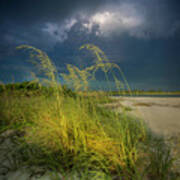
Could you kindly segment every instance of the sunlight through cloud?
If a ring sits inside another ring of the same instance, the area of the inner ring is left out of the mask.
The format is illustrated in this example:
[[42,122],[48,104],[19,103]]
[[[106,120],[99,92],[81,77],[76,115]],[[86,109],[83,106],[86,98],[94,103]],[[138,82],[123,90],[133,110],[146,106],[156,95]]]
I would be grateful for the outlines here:
[[120,6],[120,8],[113,11],[107,11],[99,12],[93,15],[89,18],[88,22],[82,24],[87,29],[89,33],[92,32],[92,29],[96,24],[99,28],[99,33],[98,33],[95,35],[108,36],[113,34],[111,33],[120,34],[124,32],[129,32],[131,35],[131,30],[138,27],[144,23],[144,17],[139,15],[135,8],[133,6],[129,5],[122,5],[124,6]]

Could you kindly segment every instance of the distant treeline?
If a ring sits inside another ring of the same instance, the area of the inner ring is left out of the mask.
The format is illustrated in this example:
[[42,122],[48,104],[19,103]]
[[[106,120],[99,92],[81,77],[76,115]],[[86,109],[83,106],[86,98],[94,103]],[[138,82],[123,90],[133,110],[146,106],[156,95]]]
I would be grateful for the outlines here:
[[[23,93],[27,95],[39,95],[43,93],[47,95],[51,95],[54,91],[54,90],[53,86],[48,85],[44,85],[38,82],[30,81],[23,81],[25,82],[18,83],[0,84],[0,93],[7,92],[11,92],[11,93],[15,92],[18,93],[18,92],[23,94]],[[131,90],[131,92],[130,92],[126,90],[122,90],[118,91],[89,91],[88,95],[89,94],[92,94],[96,92],[99,92],[100,94],[109,95],[166,95],[170,94],[175,95],[180,95],[180,91],[171,91],[153,90]],[[73,96],[74,98],[77,94],[76,93],[65,85],[61,86],[60,84],[58,88],[64,95]],[[87,94],[84,92],[80,92],[78,94]]]
[[130,92],[126,90],[122,90],[120,91],[111,91],[111,94],[114,95],[168,95],[168,94],[172,95],[170,94],[175,95],[180,95],[180,91],[170,91],[154,90],[131,90],[131,92]]
[[0,84],[0,92],[2,92],[6,90],[19,90],[21,89],[26,90],[24,89],[29,90],[35,90],[40,89],[41,86],[40,83],[28,81],[24,81],[26,82],[18,83],[14,83],[4,84]]
[[[19,93],[17,94],[22,93],[20,94],[28,96],[33,95],[42,95],[40,94],[52,95],[52,93],[54,93],[55,88],[53,86],[47,85],[42,85],[41,83],[37,82],[30,81],[26,81],[24,82],[18,83],[0,84],[0,93],[9,93],[7,92],[16,93],[14,94]],[[66,86],[65,85],[61,86],[59,85],[56,90],[57,90],[65,95],[72,96],[72,97],[76,96],[75,92],[74,92]]]

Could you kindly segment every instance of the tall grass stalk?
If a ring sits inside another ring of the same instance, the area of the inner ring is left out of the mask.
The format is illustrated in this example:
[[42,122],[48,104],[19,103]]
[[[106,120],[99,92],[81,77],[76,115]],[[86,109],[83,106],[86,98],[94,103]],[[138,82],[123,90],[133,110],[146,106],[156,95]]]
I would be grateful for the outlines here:
[[[88,44],[81,47],[80,49],[86,48],[91,51],[96,57],[94,65],[81,69],[72,65],[67,65],[68,74],[60,74],[68,84],[72,85],[77,96],[73,97],[64,94],[62,86],[57,80],[58,72],[47,54],[36,48],[26,45],[19,46],[17,49],[26,49],[30,54],[30,60],[46,77],[43,82],[48,82],[48,87],[53,89],[53,93],[49,98],[41,93],[39,97],[35,96],[19,98],[19,97],[0,98],[1,106],[0,112],[7,124],[11,126],[15,126],[26,133],[21,140],[22,144],[20,150],[22,157],[22,162],[26,161],[26,164],[46,166],[48,168],[62,172],[78,172],[82,178],[82,171],[87,172],[86,178],[93,173],[98,177],[111,177],[116,176],[123,179],[136,179],[140,177],[138,171],[144,167],[138,166],[138,162],[145,157],[145,152],[140,148],[147,141],[147,133],[146,128],[143,122],[129,116],[125,111],[121,114],[113,112],[98,105],[102,100],[109,101],[108,97],[96,92],[94,97],[89,90],[89,81],[95,79],[97,70],[102,70],[108,80],[107,72],[113,72],[113,68],[118,69],[123,77],[125,85],[129,88],[126,80],[119,66],[110,62],[103,52],[98,47]],[[121,83],[113,73],[115,83],[119,86]],[[151,161],[152,166],[154,166],[152,159]],[[82,90],[82,94],[78,93]],[[5,102],[2,106],[2,102]]]

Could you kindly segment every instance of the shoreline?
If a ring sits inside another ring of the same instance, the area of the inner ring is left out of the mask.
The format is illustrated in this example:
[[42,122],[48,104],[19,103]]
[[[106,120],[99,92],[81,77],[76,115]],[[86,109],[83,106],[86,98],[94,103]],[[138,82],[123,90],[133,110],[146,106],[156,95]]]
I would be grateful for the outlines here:
[[126,94],[122,95],[124,94],[117,95],[119,94],[115,95],[110,96],[112,97],[154,97],[159,98],[163,97],[172,98],[170,97],[174,98],[178,98],[179,97],[180,99],[180,94],[131,94],[133,95]]
[[120,104],[125,107],[127,107],[131,109],[128,113],[144,120],[154,132],[163,135],[173,136],[179,134],[180,134],[180,97],[126,97],[118,96],[114,97],[110,97],[117,100],[114,104],[114,109],[117,113],[122,111],[122,108],[117,104]]

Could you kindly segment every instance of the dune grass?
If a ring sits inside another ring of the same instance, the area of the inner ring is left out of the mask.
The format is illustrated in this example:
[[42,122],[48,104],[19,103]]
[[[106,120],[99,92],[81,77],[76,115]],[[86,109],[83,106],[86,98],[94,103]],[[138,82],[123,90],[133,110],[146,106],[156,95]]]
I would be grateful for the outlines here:
[[[51,90],[51,95],[47,97],[46,93],[35,95],[24,96],[14,93],[12,97],[9,92],[4,91],[0,98],[0,120],[1,126],[0,131],[2,132],[8,129],[16,129],[24,134],[18,139],[19,143],[17,151],[19,162],[19,167],[26,165],[33,166],[42,166],[49,170],[60,172],[64,177],[68,177],[72,173],[77,173],[79,179],[169,179],[173,161],[171,157],[170,150],[162,140],[158,145],[159,139],[154,137],[143,121],[129,116],[125,110],[120,114],[99,106],[100,103],[105,103],[110,101],[109,97],[97,92],[92,95],[88,90],[88,80],[94,78],[96,71],[100,68],[105,74],[113,68],[117,68],[117,65],[110,63],[102,51],[94,45],[87,45],[82,47],[93,51],[97,58],[95,65],[82,70],[72,65],[68,65],[69,74],[62,74],[65,80],[74,87],[75,96],[71,96],[65,93],[61,85],[56,82],[57,75],[56,68],[45,53],[31,46],[21,46],[17,49],[28,49],[33,62],[47,77],[46,82]],[[77,93],[81,90],[85,93]]]

